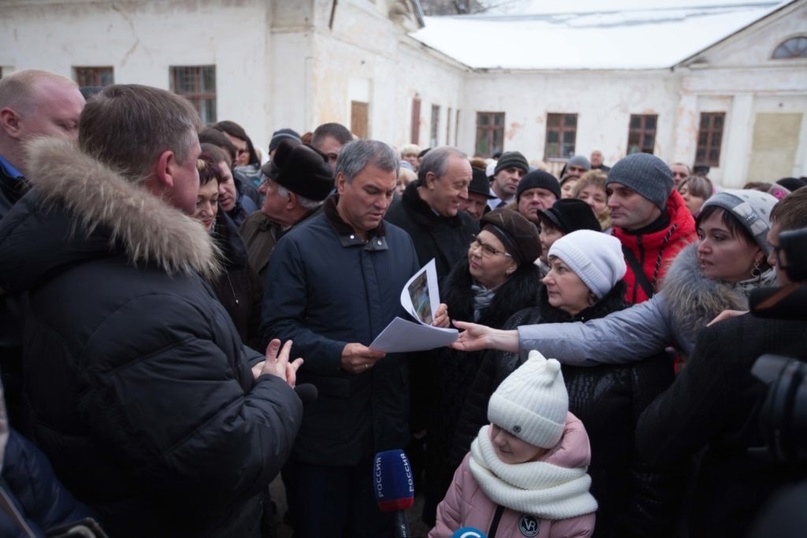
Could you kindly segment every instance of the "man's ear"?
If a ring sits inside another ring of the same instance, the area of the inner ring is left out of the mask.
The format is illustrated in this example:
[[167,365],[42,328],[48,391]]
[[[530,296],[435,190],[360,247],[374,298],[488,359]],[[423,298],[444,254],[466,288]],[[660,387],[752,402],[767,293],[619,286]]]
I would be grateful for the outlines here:
[[344,192],[346,188],[347,184],[346,176],[341,172],[336,175],[335,182],[337,190],[337,193],[341,196]]
[[174,185],[173,177],[177,163],[175,154],[170,150],[166,150],[159,155],[155,163],[153,172],[158,184],[162,186],[163,188],[172,189]]
[[297,203],[297,195],[291,191],[289,189],[286,204],[286,208],[290,210],[294,208]]
[[0,109],[0,127],[12,138],[17,138],[20,130],[20,117],[15,110],[8,107]]
[[431,190],[433,190],[435,185],[435,181],[437,180],[437,175],[432,172],[427,172],[424,177],[425,181],[425,187]]

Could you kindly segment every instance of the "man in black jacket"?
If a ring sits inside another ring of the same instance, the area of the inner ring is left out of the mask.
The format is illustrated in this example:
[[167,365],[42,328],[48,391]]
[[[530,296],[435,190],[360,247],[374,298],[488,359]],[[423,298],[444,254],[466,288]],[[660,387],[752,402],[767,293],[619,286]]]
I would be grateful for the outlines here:
[[258,536],[263,496],[288,455],[301,420],[303,404],[291,388],[301,361],[288,362],[289,347],[273,341],[264,357],[244,347],[231,320],[204,280],[220,271],[217,248],[203,227],[189,216],[194,211],[198,194],[199,117],[187,101],[164,90],[135,85],[106,86],[85,108],[80,116],[78,145],[47,137],[31,144],[28,174],[33,190],[15,205],[0,225],[0,288],[8,292],[29,292],[23,362],[26,402],[30,404],[31,425],[26,432],[50,458],[57,475],[78,499],[94,508],[111,536]]
[[[25,177],[27,170],[25,144],[36,137],[45,136],[56,136],[75,140],[78,133],[78,120],[85,101],[76,83],[64,77],[45,71],[31,69],[16,72],[0,80],[0,221],[30,187]],[[22,312],[24,308],[25,294],[0,296],[0,372],[6,386],[9,414],[15,424],[19,420],[21,411],[21,378]]]

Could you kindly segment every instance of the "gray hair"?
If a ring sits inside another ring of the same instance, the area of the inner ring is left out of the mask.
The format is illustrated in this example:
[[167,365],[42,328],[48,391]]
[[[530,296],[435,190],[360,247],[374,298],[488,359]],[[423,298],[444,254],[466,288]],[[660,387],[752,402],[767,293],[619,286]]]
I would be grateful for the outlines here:
[[448,166],[448,161],[451,156],[456,156],[462,159],[468,160],[467,154],[452,146],[441,146],[431,150],[422,158],[418,172],[418,179],[420,183],[425,185],[425,178],[428,172],[432,172],[438,179],[444,175]]
[[386,143],[375,140],[356,140],[345,145],[339,154],[335,167],[335,175],[342,173],[348,183],[368,165],[372,165],[386,172],[393,172],[397,175],[400,162],[396,151]]
[[[305,209],[310,210],[314,210],[324,204],[324,200],[320,201],[312,200],[295,193],[294,194],[298,204]],[[287,199],[291,191],[285,187],[275,182],[272,179],[266,178],[275,183],[277,187],[277,191],[280,196]]]

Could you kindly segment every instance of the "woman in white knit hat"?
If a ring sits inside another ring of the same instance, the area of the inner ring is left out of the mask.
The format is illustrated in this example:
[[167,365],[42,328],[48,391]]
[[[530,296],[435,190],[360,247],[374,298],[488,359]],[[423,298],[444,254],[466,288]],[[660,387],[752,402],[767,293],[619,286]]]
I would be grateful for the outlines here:
[[482,428],[456,473],[453,482],[445,498],[438,507],[436,527],[429,533],[429,538],[449,538],[460,527],[473,527],[501,538],[529,536],[541,538],[590,536],[594,526],[597,503],[589,492],[591,479],[586,470],[591,458],[587,434],[581,422],[568,411],[568,397],[559,363],[533,350],[528,361],[504,380],[490,399],[487,412],[491,424]]
[[[664,354],[627,365],[586,367],[562,366],[570,401],[569,410],[583,422],[591,441],[592,461],[589,471],[593,481],[591,492],[599,504],[596,527],[593,536],[611,537],[638,536],[661,538],[672,535],[680,495],[679,468],[651,468],[635,454],[635,428],[640,412],[673,382],[674,375],[671,361]],[[564,323],[599,318],[626,307],[624,278],[626,267],[619,240],[602,233],[589,230],[578,230],[562,237],[551,246],[549,252],[550,271],[543,280],[544,285],[539,306],[519,312],[507,322],[507,328],[525,324]],[[467,403],[458,423],[451,454],[453,459],[468,447],[469,434],[485,422],[482,405],[501,381],[521,363],[517,353],[488,353],[471,387]]]

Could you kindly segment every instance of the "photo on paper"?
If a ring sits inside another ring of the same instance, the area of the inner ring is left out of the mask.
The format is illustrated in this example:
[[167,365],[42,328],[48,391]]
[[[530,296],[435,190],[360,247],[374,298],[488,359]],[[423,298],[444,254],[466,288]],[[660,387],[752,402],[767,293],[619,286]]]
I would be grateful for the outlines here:
[[409,297],[414,308],[417,318],[425,324],[431,324],[433,321],[433,314],[431,306],[427,273],[424,271],[418,275],[409,283],[408,288]]

